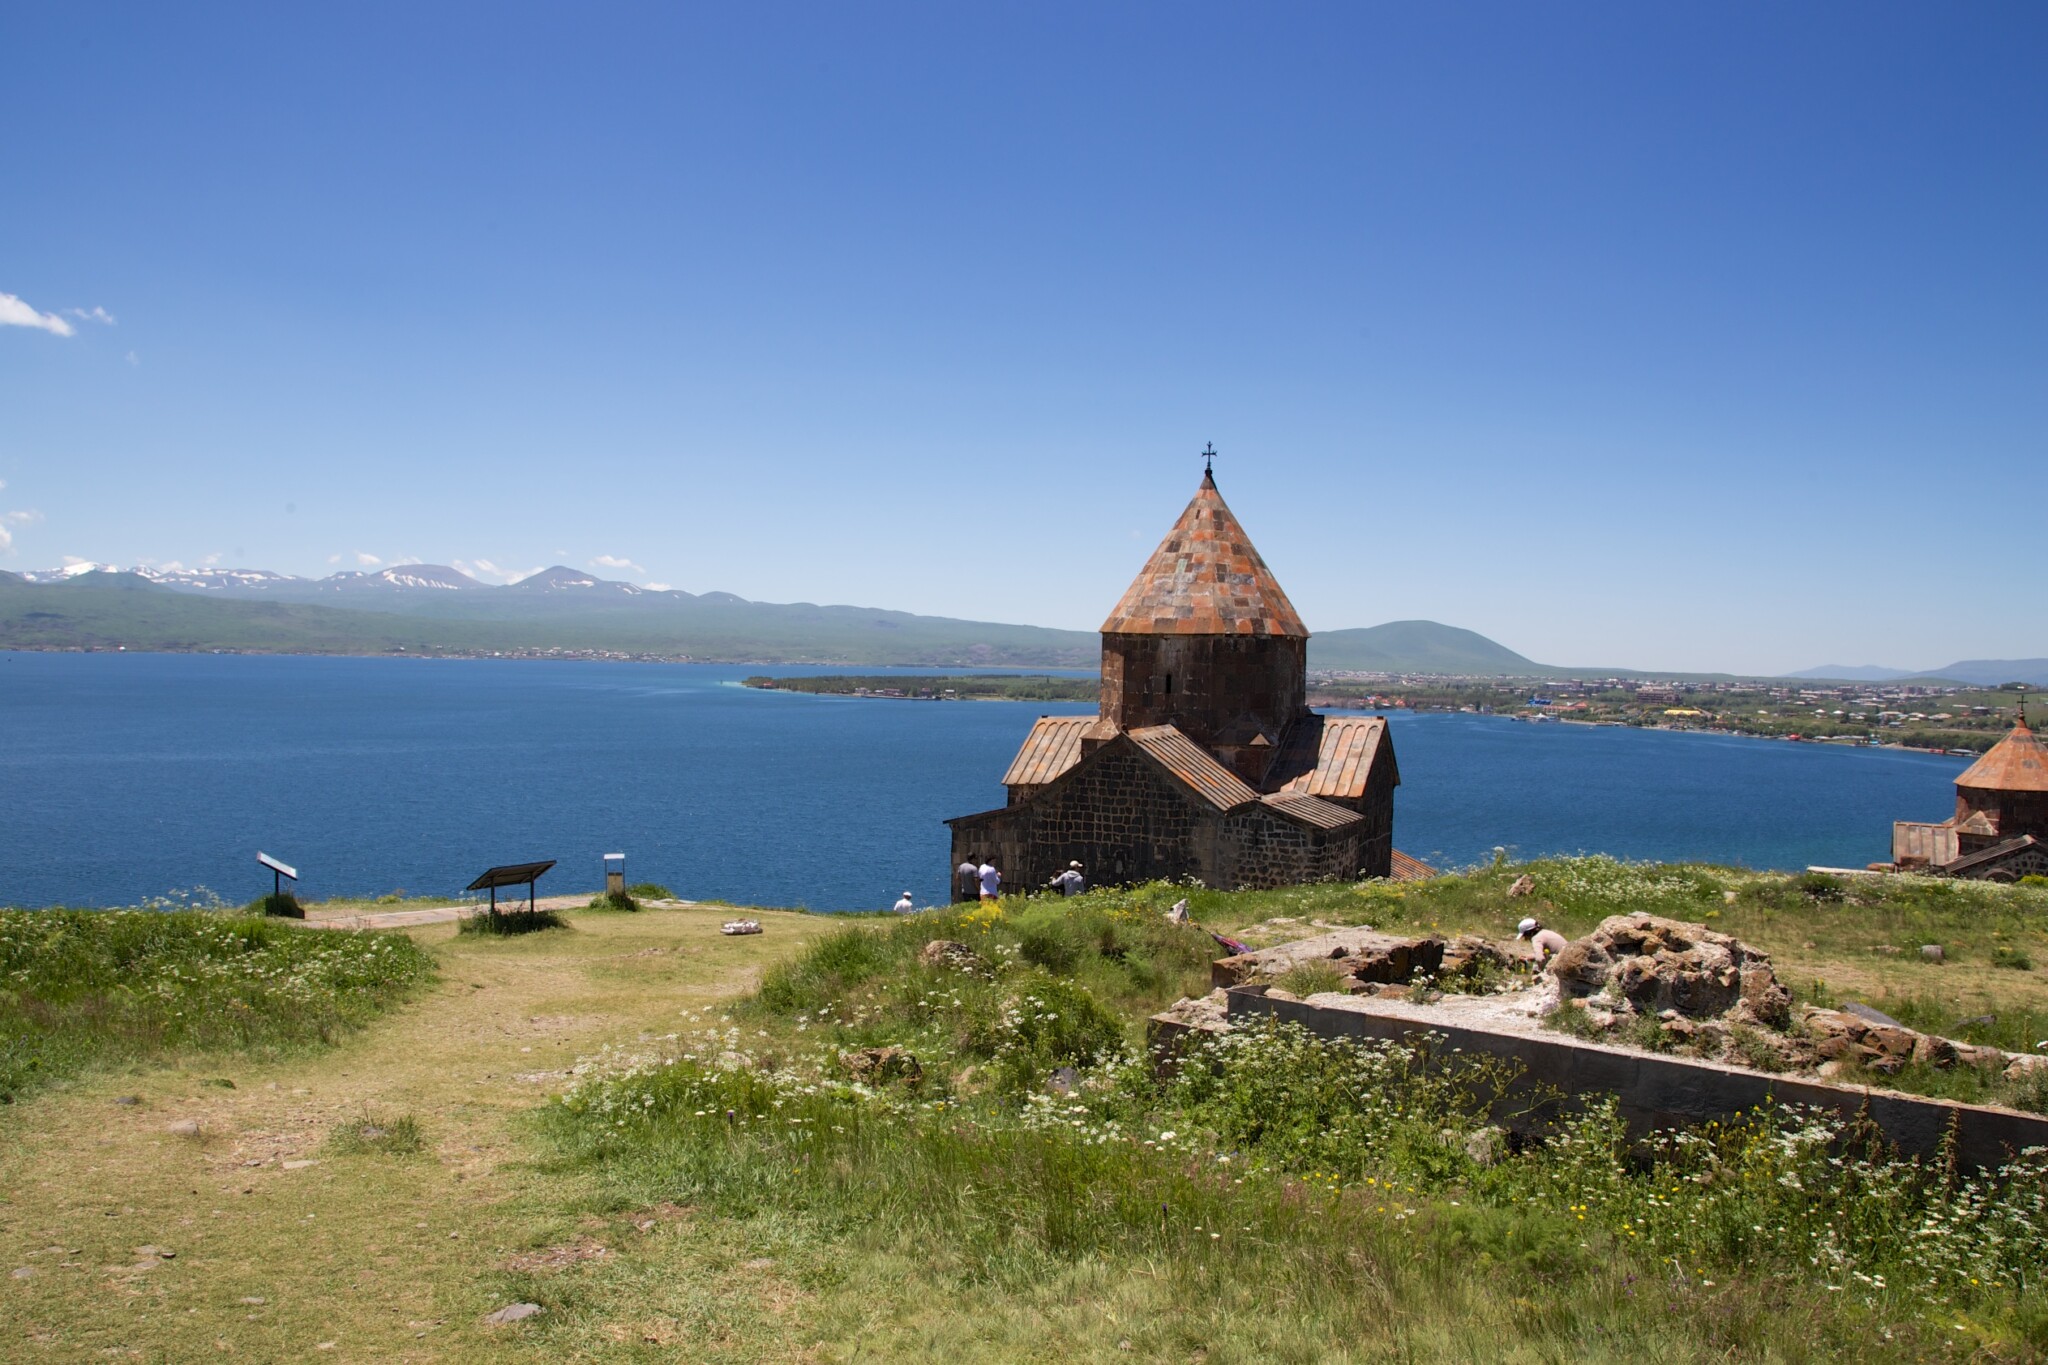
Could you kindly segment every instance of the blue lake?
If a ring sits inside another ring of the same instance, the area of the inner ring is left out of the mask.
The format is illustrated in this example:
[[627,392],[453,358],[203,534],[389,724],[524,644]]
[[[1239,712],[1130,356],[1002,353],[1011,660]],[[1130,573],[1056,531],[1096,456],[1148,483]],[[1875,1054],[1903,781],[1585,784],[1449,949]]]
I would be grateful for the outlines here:
[[[595,888],[602,853],[625,850],[629,879],[663,881],[687,896],[832,909],[885,907],[906,887],[923,903],[944,897],[949,849],[941,819],[1002,804],[1001,773],[1035,715],[1093,708],[1031,703],[918,704],[763,693],[735,685],[758,668],[687,665],[0,652],[0,905],[122,905],[197,886],[239,902],[269,889],[253,855],[260,848],[300,867],[305,895],[456,892],[487,864],[557,857],[542,892]],[[1402,850],[1447,867],[1477,862],[1502,845],[1518,856],[1586,851],[1640,859],[1705,859],[1770,868],[1859,864],[1888,855],[1890,821],[1945,817],[1963,759],[1681,733],[1524,724],[1486,716],[1396,714],[1391,723],[1400,769],[1394,841]]]

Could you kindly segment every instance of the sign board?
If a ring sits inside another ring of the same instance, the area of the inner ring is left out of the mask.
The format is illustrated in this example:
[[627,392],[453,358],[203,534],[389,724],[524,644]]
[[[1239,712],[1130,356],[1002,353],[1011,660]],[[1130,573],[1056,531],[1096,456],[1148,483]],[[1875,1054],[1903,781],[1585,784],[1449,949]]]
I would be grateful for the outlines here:
[[296,881],[300,877],[296,869],[272,857],[266,853],[259,851],[257,855],[257,861],[262,865],[285,877]]

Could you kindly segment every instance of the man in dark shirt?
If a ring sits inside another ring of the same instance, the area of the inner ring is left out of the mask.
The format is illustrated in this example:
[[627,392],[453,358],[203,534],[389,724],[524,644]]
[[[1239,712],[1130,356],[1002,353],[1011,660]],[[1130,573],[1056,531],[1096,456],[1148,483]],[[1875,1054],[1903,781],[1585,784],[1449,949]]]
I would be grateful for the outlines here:
[[979,862],[970,856],[956,868],[955,901],[977,901],[979,896]]

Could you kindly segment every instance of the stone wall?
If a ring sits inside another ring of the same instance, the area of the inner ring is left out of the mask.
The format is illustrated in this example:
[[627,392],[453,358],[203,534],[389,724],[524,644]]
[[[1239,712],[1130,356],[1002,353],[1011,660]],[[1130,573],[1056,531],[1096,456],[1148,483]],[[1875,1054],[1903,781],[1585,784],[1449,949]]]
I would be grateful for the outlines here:
[[1265,889],[1294,884],[1356,878],[1360,864],[1360,841],[1357,828],[1336,832],[1300,825],[1263,806],[1251,806],[1224,816],[1215,879],[1202,878],[1207,884],[1228,889]]
[[968,857],[992,859],[1012,891],[1040,889],[1072,860],[1083,861],[1091,884],[1111,885],[1194,876],[1209,886],[1225,889],[1254,889],[1387,873],[1391,855],[1391,783],[1365,826],[1336,832],[1304,826],[1260,805],[1223,813],[1197,797],[1144,756],[1130,740],[1119,737],[1024,802],[952,822],[952,867]]
[[1306,641],[1300,638],[1255,636],[1104,635],[1102,663],[1102,714],[1124,730],[1171,723],[1204,747],[1248,739],[1254,730],[1262,731],[1274,742],[1306,709]]
[[1035,889],[1043,886],[1072,860],[1083,861],[1091,883],[1120,884],[1173,878],[1213,864],[1217,822],[1213,812],[1161,771],[1126,739],[1099,752],[1027,801],[1001,811],[970,818],[954,825],[954,863],[969,853],[993,853],[1010,889]]

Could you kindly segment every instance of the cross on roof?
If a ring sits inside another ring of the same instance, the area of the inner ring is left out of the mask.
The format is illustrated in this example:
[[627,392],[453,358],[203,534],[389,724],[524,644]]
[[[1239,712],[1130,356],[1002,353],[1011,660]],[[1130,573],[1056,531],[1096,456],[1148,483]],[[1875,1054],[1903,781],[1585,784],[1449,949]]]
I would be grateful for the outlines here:
[[1205,476],[1213,476],[1213,460],[1216,454],[1212,442],[1207,442],[1203,453],[1205,461]]

